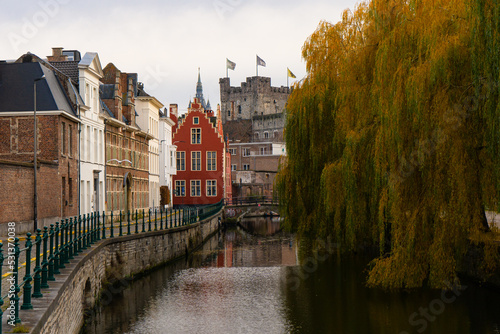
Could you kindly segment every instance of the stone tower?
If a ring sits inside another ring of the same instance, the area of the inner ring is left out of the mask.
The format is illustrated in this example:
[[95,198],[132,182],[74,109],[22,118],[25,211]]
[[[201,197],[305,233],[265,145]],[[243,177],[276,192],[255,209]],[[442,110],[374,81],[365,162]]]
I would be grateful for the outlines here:
[[[266,141],[279,142],[283,142],[283,130],[285,123],[285,108],[290,92],[290,87],[271,87],[271,78],[265,77],[256,76],[249,77],[242,83],[240,87],[230,87],[230,78],[220,78],[220,88],[221,112],[222,121],[228,133],[234,137],[238,135],[238,131],[232,131],[235,127],[250,129],[251,126],[251,134],[248,133],[242,137],[250,137],[252,142]],[[233,138],[237,140],[247,140],[247,138]],[[239,123],[237,127],[235,123]]]

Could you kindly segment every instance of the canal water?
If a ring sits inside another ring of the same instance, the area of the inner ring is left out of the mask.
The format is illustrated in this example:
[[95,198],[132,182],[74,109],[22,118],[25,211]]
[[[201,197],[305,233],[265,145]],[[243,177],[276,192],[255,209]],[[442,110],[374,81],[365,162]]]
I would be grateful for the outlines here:
[[279,222],[269,217],[244,221],[243,227],[229,229],[215,236],[188,259],[179,261],[134,282],[125,282],[113,297],[105,300],[106,305],[92,312],[82,333],[95,334],[218,333],[336,333],[405,334],[409,333],[500,334],[500,292],[462,281],[461,287],[445,291],[426,289],[392,292],[365,288],[366,270],[369,259],[359,256],[342,256],[327,247],[328,251],[318,252],[297,242],[294,236],[279,231]]

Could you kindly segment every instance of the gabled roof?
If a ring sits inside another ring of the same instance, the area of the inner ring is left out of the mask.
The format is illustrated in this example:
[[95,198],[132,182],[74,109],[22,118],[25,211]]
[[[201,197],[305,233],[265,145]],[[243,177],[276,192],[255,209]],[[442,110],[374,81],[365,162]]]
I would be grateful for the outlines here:
[[52,70],[37,62],[29,62],[25,63],[0,63],[0,112],[9,112],[30,111],[34,111],[34,80],[40,78],[45,74],[45,79],[37,82],[37,111],[64,111],[74,116],[77,116],[69,98],[63,87],[62,83]]
[[90,70],[96,74],[101,78],[105,75],[104,74],[98,54],[95,52],[87,52],[81,60],[78,65],[79,68],[85,68]]

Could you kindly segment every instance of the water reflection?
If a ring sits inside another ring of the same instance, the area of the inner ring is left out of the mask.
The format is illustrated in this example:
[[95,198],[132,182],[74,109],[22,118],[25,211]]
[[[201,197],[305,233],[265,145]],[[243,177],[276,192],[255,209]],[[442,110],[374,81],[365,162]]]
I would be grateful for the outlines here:
[[203,268],[183,270],[178,272],[167,280],[165,289],[152,300],[145,313],[138,322],[134,324],[129,333],[255,333],[290,333],[291,327],[287,318],[282,278],[285,265],[297,265],[296,247],[291,237],[280,235],[265,237],[256,237],[241,230],[228,230],[225,234],[225,242],[216,256],[208,258],[203,264]]
[[[340,256],[335,253],[317,255],[299,250],[294,238],[283,233],[273,227],[261,227],[262,223],[257,221],[253,227],[250,222],[243,228],[227,230],[222,238],[213,239],[187,261],[182,261],[157,271],[132,284],[92,318],[86,333],[149,333],[341,333],[402,334],[413,333],[500,334],[500,293],[466,283],[466,289],[445,292],[427,289],[389,292],[365,287],[366,269],[369,259],[358,256]],[[272,231],[270,236],[256,236],[249,233],[252,229]],[[306,262],[298,263],[298,253],[309,254],[302,257]],[[310,261],[306,260],[312,258],[320,261]]]
[[[500,312],[500,293],[463,281],[463,287],[448,291],[435,290],[424,288],[407,291],[387,291],[379,289],[366,288],[366,270],[369,259],[361,256],[341,256],[332,253],[326,260],[321,262],[314,271],[305,270],[303,266],[286,268],[287,283],[286,294],[287,316],[290,321],[291,333],[346,333],[401,334],[416,333],[439,334],[447,333],[460,334],[500,334]],[[292,278],[300,278],[298,285]]]
[[276,216],[268,217],[243,218],[239,223],[242,228],[249,233],[253,235],[265,236],[269,236],[273,235],[277,233],[281,230],[280,222],[280,218]]

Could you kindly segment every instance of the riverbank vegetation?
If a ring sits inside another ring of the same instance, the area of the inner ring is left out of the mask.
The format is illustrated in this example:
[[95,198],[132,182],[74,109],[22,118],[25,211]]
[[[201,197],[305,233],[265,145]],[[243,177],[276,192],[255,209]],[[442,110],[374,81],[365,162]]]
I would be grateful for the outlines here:
[[369,268],[368,285],[390,288],[410,288],[425,285],[440,287],[455,281],[470,247],[483,249],[481,270],[486,276],[498,266],[498,251],[487,223],[485,209],[498,211],[500,198],[500,2],[491,0],[373,0],[359,4],[354,11],[346,10],[339,23],[322,22],[304,44],[302,53],[307,65],[308,76],[294,87],[287,106],[287,124],[285,132],[288,156],[281,166],[277,181],[286,228],[313,237],[331,236],[347,251],[364,244],[379,245],[380,255]]

